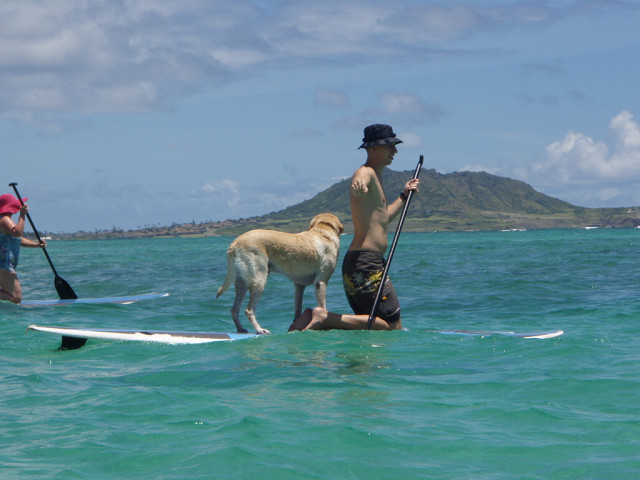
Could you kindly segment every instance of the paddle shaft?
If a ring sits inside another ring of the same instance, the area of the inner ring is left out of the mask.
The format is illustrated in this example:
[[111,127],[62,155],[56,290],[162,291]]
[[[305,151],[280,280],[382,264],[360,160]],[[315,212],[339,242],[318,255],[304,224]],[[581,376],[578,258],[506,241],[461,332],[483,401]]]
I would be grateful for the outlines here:
[[[408,194],[407,199],[400,217],[384,268],[383,273],[376,295],[372,309],[367,322],[367,330],[371,330],[377,307],[379,303],[388,272],[393,256],[401,231],[414,190],[410,190]],[[417,179],[419,176],[421,168],[423,164],[423,155],[420,155],[418,163],[414,174],[413,179]]]
[[[42,244],[41,238],[28,212],[26,212],[26,216],[39,243]],[[43,246],[42,248],[49,264],[55,276],[59,276],[58,275],[45,247]],[[13,187],[17,197],[21,204],[24,205],[24,202],[17,189],[17,183],[10,183],[9,186]]]

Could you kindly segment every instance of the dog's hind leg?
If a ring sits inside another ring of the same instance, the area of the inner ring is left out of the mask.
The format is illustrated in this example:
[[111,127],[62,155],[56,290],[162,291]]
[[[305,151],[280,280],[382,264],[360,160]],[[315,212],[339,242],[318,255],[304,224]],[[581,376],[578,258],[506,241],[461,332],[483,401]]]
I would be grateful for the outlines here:
[[252,283],[249,287],[249,301],[245,313],[247,317],[253,326],[257,334],[270,334],[270,331],[262,328],[259,324],[256,317],[255,312],[256,307],[259,301],[265,286],[266,282],[266,275],[265,277],[265,281]]
[[248,288],[247,284],[241,279],[237,279],[235,283],[235,290],[236,294],[233,306],[232,305],[231,311],[232,317],[236,327],[238,333],[249,333],[242,325],[240,321],[239,314],[242,302],[247,292]]

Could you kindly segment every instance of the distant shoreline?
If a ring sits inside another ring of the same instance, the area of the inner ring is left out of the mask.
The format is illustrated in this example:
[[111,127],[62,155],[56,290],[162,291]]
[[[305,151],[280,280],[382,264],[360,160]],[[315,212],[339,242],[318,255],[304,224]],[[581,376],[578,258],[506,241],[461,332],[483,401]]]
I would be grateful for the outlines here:
[[[108,231],[47,234],[47,240],[73,240],[80,241],[103,240],[130,240],[156,238],[160,239],[175,238],[191,238],[234,237],[242,232],[255,228],[270,228],[254,221],[250,222],[242,220],[235,222],[225,222],[225,227],[214,228],[208,227],[205,233],[196,228],[192,230],[184,226],[157,227],[138,230],[114,230]],[[424,229],[404,228],[402,232],[423,233],[441,233],[474,232],[482,231],[487,232],[510,232],[561,229],[575,230],[610,229],[640,229],[640,225],[604,225],[600,226],[588,225],[557,225],[553,226],[529,226],[529,228],[515,227],[484,229],[480,228],[440,229]],[[27,237],[35,239],[35,234],[25,233]],[[292,231],[302,231],[302,229],[288,229]],[[352,234],[350,230],[344,234]],[[234,229],[230,233],[228,229]],[[242,229],[236,232],[238,228]]]
[[[413,198],[402,231],[423,232],[450,231],[482,231],[602,228],[635,228],[640,226],[640,207],[598,208],[579,207],[539,192],[524,182],[483,172],[457,172],[445,174],[429,169],[421,173],[421,192]],[[81,231],[73,233],[43,233],[55,239],[82,240],[152,238],[235,236],[255,228],[261,228],[295,232],[307,230],[310,219],[322,212],[334,213],[341,221],[347,234],[353,232],[349,208],[349,191],[350,179],[344,179],[310,199],[269,214],[241,219],[199,223],[193,222],[125,231],[116,227],[110,230]],[[386,169],[381,177],[386,192],[400,192],[413,171],[398,172]],[[391,225],[389,229],[392,233],[396,225]]]

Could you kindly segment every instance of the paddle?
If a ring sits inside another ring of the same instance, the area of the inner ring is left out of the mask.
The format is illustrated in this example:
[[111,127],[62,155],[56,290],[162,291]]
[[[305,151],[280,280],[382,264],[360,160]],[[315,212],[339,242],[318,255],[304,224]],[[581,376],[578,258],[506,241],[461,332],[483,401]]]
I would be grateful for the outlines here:
[[[58,274],[55,268],[45,247],[42,247],[47,260],[55,276],[54,283],[56,289],[61,300],[62,299],[76,299],[78,298],[71,286],[63,279]],[[34,225],[29,213],[27,211],[26,216],[39,243],[43,243],[38,232]],[[25,205],[17,189],[17,183],[13,182],[8,185],[13,187],[17,197],[22,205]]]
[[[400,234],[405,218],[412,196],[414,190],[410,190],[399,221],[396,230],[385,266],[379,287],[378,288],[372,309],[368,319],[367,330],[371,329],[375,315],[376,308],[377,308],[388,273],[388,272],[392,259]],[[423,155],[420,155],[418,164],[414,174],[413,179],[418,179],[423,162]]]

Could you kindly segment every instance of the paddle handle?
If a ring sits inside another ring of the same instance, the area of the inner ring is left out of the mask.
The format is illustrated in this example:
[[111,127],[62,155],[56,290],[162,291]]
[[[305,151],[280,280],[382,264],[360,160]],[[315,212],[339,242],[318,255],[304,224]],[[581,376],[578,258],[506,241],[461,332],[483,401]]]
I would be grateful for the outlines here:
[[[42,244],[42,240],[27,210],[26,216],[38,241],[38,243]],[[50,266],[55,276],[57,276],[57,273],[53,264],[45,247],[42,246],[43,251]],[[17,183],[13,182],[8,185],[13,188],[19,201],[20,201],[21,205],[24,205],[24,202],[18,191],[17,187]]]
[[[383,272],[382,278],[377,291],[373,306],[367,322],[367,330],[371,330],[372,325],[375,317],[375,312],[379,303],[388,272],[395,250],[406,215],[414,191],[410,190],[400,218],[396,230]],[[413,179],[418,179],[423,163],[424,158],[421,154],[413,177]]]

